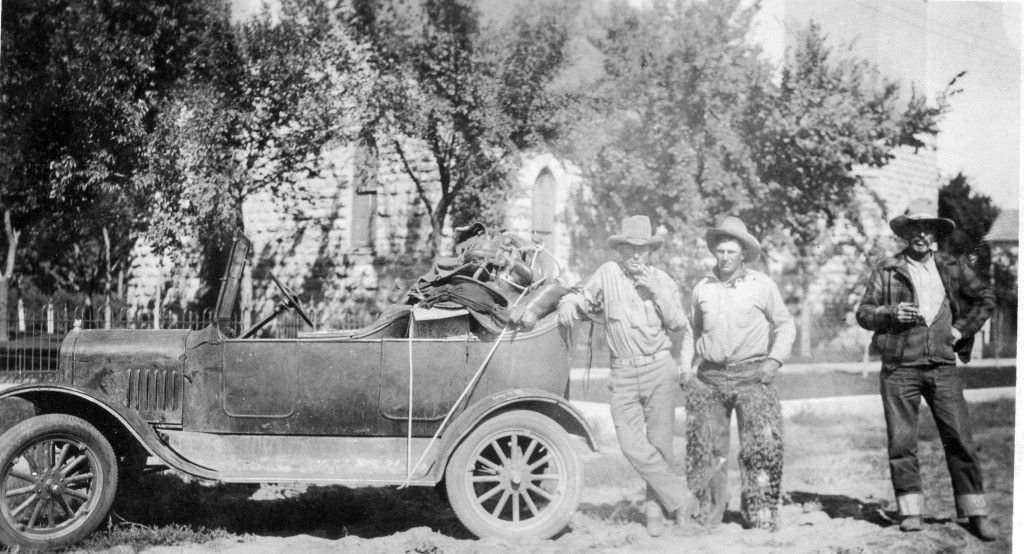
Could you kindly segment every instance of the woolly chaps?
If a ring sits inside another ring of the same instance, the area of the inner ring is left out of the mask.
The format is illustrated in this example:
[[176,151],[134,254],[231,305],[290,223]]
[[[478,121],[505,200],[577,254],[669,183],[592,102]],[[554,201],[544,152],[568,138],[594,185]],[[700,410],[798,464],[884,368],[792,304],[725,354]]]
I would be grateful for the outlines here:
[[[715,440],[722,440],[721,433],[728,437],[731,412],[736,411],[739,432],[740,450],[738,457],[741,481],[741,513],[748,527],[777,528],[783,464],[783,444],[781,406],[776,389],[772,386],[754,384],[723,388],[713,387],[697,380],[687,387],[685,396],[687,419],[687,450],[686,461],[688,485],[700,501],[700,509],[696,517],[700,524],[720,524],[726,498],[720,498],[725,490],[724,484],[726,465],[720,458],[728,458],[728,446],[724,452],[715,452]],[[712,411],[726,414],[724,431],[714,428]]]

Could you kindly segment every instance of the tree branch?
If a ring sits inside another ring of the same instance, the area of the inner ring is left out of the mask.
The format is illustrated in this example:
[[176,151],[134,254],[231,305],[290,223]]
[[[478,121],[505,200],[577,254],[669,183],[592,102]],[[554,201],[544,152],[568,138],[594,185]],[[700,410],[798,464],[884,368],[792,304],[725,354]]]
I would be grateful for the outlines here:
[[405,170],[415,184],[418,196],[423,203],[432,220],[434,217],[434,208],[426,194],[423,184],[411,167],[398,141],[393,139],[395,149],[401,160]]

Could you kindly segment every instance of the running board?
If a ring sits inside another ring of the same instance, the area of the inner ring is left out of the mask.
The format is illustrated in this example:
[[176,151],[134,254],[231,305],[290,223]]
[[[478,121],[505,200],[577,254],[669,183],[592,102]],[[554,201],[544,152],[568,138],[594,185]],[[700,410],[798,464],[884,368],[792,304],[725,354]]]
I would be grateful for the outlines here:
[[[276,482],[350,484],[354,486],[403,484],[434,485],[437,480],[433,478],[434,452],[429,453],[409,477],[408,467],[419,460],[429,442],[430,438],[413,438],[411,453],[406,437],[345,437],[278,435],[226,435],[183,431],[161,430],[161,434],[169,448],[185,459],[208,468],[217,474],[211,478],[221,481],[245,483]],[[432,452],[438,448],[435,441]]]
[[[296,483],[330,485],[340,485],[350,487],[383,486],[396,486],[405,484],[404,478],[399,480],[389,479],[359,479],[347,478],[335,475],[291,473],[247,473],[243,474],[221,473],[217,480],[226,483],[276,483],[283,484]],[[409,481],[409,486],[433,486],[437,483],[431,479],[418,479]]]

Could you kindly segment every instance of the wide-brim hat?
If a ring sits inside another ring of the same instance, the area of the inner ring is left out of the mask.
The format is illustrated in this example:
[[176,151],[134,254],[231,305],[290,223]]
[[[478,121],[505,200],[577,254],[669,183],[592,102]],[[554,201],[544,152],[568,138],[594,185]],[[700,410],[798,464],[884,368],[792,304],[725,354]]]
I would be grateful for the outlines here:
[[899,237],[909,240],[906,235],[908,226],[912,224],[930,224],[936,228],[940,238],[950,235],[955,230],[955,223],[949,219],[938,217],[936,201],[928,198],[919,198],[911,201],[904,213],[896,217],[889,222],[890,228]]
[[637,246],[649,246],[652,250],[660,248],[664,242],[664,238],[653,234],[650,219],[646,216],[639,215],[626,217],[621,224],[621,232],[610,236],[607,240],[608,244],[615,247],[621,244],[629,244]]
[[739,218],[732,216],[728,216],[720,223],[718,227],[710,228],[706,231],[705,238],[709,251],[714,251],[713,248],[722,237],[729,237],[737,240],[744,246],[744,261],[749,263],[754,261],[761,255],[762,251],[759,241],[748,232],[746,226]]

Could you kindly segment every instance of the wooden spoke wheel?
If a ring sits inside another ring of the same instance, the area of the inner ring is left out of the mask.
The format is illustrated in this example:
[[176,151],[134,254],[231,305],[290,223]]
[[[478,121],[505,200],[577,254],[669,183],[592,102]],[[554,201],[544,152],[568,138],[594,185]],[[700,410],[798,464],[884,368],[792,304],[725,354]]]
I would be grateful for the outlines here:
[[473,431],[457,449],[447,468],[445,480],[450,503],[460,520],[471,532],[481,537],[527,538],[546,539],[562,530],[568,523],[577,506],[582,488],[582,472],[580,463],[566,431],[550,418],[531,411],[518,410],[506,412],[486,421]]
[[66,546],[83,539],[103,521],[113,501],[117,483],[117,469],[114,452],[108,441],[91,425],[79,418],[61,414],[50,414],[31,418],[11,428],[0,439],[0,541],[10,546],[19,545],[35,548]]

